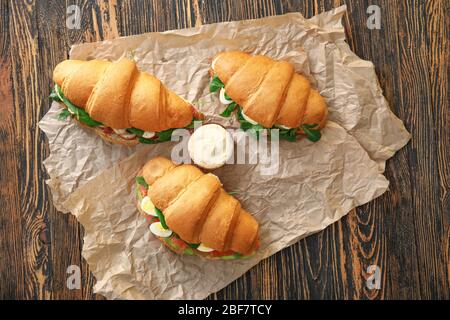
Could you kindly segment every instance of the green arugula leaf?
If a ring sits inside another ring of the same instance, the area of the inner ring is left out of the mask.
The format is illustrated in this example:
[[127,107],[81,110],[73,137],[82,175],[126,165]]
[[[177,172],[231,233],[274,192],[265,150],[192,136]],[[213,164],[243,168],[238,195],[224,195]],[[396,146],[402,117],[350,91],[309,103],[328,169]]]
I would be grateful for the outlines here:
[[221,113],[220,112],[220,116],[225,117],[230,117],[234,110],[236,109],[237,105],[235,102],[232,102],[232,103],[228,105],[226,109]]
[[219,90],[224,87],[224,85],[222,81],[217,77],[219,76],[214,76],[210,84],[210,92],[217,92]]
[[[249,132],[258,139],[259,139],[260,132],[265,129],[262,125],[258,124],[255,125],[245,120],[245,119],[242,114],[242,109],[239,107],[237,114],[237,119],[239,120],[240,124],[240,128],[245,131],[247,131],[251,129],[253,130]],[[273,128],[269,129],[269,134],[270,134],[272,130],[279,130],[279,138],[285,140],[292,142],[296,141],[296,135],[297,137],[296,131],[298,131],[294,128],[295,129],[285,129],[273,127]]]
[[71,115],[68,109],[65,108],[59,113],[58,118],[59,120],[63,121],[65,120]]
[[141,192],[141,191],[139,187],[139,185],[136,185],[135,189],[135,193],[140,203],[140,200],[141,202],[143,198]]
[[257,132],[259,132],[265,129],[262,125],[258,124],[254,125],[251,125],[254,127],[250,128]]
[[313,125],[313,127],[311,127],[312,125],[305,124],[300,126],[301,128],[305,133],[307,137],[310,141],[315,142],[319,141],[321,138],[321,134],[320,130],[311,129],[318,126],[317,125]]
[[187,245],[191,248],[196,249],[200,246],[200,243],[196,244],[187,243],[186,241]]
[[194,121],[195,121],[197,120],[192,120],[192,122],[184,128],[189,129],[195,128],[194,127]]
[[318,124],[304,124],[301,126],[308,128],[308,129],[312,129],[318,126]]
[[231,98],[231,96],[230,98],[226,92],[224,92],[224,96],[226,100],[233,101]]
[[254,125],[246,121],[241,121],[240,124],[240,128],[244,131],[246,131],[252,128],[253,126]]
[[49,96],[49,98],[53,100],[54,101],[58,102],[62,102],[62,101],[58,96],[55,90],[55,88],[53,88]]
[[237,114],[237,118],[240,123],[240,128],[244,131],[252,130],[249,133],[257,139],[259,139],[259,135],[261,131],[265,129],[262,125],[258,124],[255,125],[245,120],[245,119],[242,114],[242,108],[239,107],[238,110]]
[[135,178],[137,183],[148,189],[149,185],[146,182],[143,176],[138,176]]
[[195,128],[194,127],[194,123],[197,121],[203,122],[203,120],[195,118],[194,116],[193,119],[191,123],[187,126],[184,128],[189,129]]
[[243,121],[247,122],[244,118],[242,114],[242,109],[239,105],[238,107],[237,115],[237,119],[239,122]]
[[144,131],[140,129],[134,128],[127,128],[126,130],[130,133],[134,134],[138,136],[142,136],[144,133]]
[[285,140],[292,142],[296,141],[297,139],[297,129],[293,128],[294,129],[279,129],[279,138]]
[[158,217],[160,221],[163,228],[167,230],[168,229],[169,229],[165,221],[165,218],[163,213],[162,212],[162,211],[155,207],[154,210]]
[[243,257],[242,254],[238,253],[233,253],[235,254],[224,256],[223,256],[219,259],[224,260],[232,260],[239,259]]
[[184,128],[188,129],[193,129],[194,127],[194,121],[192,121],[189,125]]
[[156,139],[160,142],[166,141],[170,141],[171,140],[172,132],[176,129],[168,129],[157,133],[158,139]]
[[[147,139],[140,136],[138,140],[140,143],[149,144],[156,144],[162,142],[169,141],[171,140],[172,132],[176,129],[169,129],[159,132],[156,133],[157,138],[155,139]],[[132,132],[136,134],[139,136],[139,135],[137,132],[137,131]],[[139,129],[132,128],[132,129],[139,130]]]
[[99,126],[103,123],[93,120],[86,111],[80,108],[79,108],[70,102],[64,95],[61,89],[58,85],[55,85],[55,93],[58,98],[62,100],[62,101],[67,107],[74,115],[76,119],[85,124],[92,127]]
[[[66,99],[65,98],[64,103],[70,108],[68,109],[76,110],[74,112],[76,119],[85,124],[89,126],[94,127],[102,125],[102,123],[94,120],[90,117],[88,113],[82,109],[79,108],[75,109],[76,107],[72,104]],[[68,106],[71,105],[71,107]]]
[[[239,105],[237,113],[237,118],[240,123],[240,127],[243,131],[247,131],[251,129],[250,133],[258,139],[261,131],[265,128],[259,124],[255,125],[245,120],[242,114],[242,109]],[[316,124],[305,124],[300,127],[305,133],[307,137],[310,141],[315,142],[319,141],[321,137],[321,133],[319,129],[315,129],[318,125]],[[279,138],[287,141],[294,142],[297,140],[297,128],[285,129],[273,127],[274,128],[269,129],[269,134],[272,130],[279,129]],[[224,114],[226,110],[225,109]]]
[[253,127],[248,130],[247,131],[258,140],[260,136],[261,132],[261,131],[265,129],[264,127],[258,124],[257,125],[253,125],[251,126]]

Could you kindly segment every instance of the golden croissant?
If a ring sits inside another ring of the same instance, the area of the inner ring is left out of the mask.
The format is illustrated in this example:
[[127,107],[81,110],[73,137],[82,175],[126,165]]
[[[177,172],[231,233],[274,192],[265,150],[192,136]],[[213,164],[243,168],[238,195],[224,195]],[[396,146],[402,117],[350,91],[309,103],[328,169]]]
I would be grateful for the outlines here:
[[277,61],[265,56],[259,55],[254,56],[240,51],[218,53],[212,60],[211,73],[214,78],[210,87],[213,92],[221,88],[221,102],[234,103],[230,107],[240,107],[239,113],[243,116],[241,120],[254,125],[258,124],[266,128],[276,127],[287,130],[293,129],[296,133],[307,133],[310,139],[309,132],[318,130],[324,127],[327,119],[327,106],[324,99],[315,89],[311,88],[310,82],[303,76],[295,72],[294,67],[286,61]]
[[210,173],[206,174],[196,167],[191,165],[176,165],[168,159],[161,157],[156,157],[146,163],[137,179],[136,190],[139,202],[138,208],[151,221],[150,230],[173,251],[183,254],[194,254],[209,258],[230,259],[242,258],[251,256],[259,246],[259,226],[255,218],[241,207],[239,201],[225,191],[217,177]]
[[53,73],[53,79],[56,85],[51,97],[58,101],[63,101],[68,108],[65,112],[67,116],[71,113],[82,123],[94,128],[105,139],[112,142],[127,144],[146,143],[155,143],[170,140],[171,129],[189,126],[195,117],[202,118],[192,105],[165,87],[160,80],[146,72],[139,71],[134,61],[124,58],[114,62],[95,60],[88,61],[72,60],[65,60],[57,65]]

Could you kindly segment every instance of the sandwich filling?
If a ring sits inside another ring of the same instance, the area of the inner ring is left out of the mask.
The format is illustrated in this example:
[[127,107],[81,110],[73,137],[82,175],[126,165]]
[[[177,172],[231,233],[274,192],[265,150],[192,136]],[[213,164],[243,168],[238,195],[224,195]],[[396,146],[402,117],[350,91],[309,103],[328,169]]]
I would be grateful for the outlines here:
[[[60,87],[56,83],[50,95],[52,100],[63,104],[65,108],[60,112],[58,118],[61,120],[66,120],[69,116],[74,118],[83,124],[102,131],[102,133],[108,136],[115,137],[127,141],[136,140],[141,143],[148,144],[154,144],[171,140],[172,132],[177,128],[173,128],[158,132],[151,132],[142,130],[137,128],[117,129],[109,127],[91,118],[89,114],[83,109],[75,105],[65,97]],[[194,117],[193,121],[189,125],[184,128],[186,129],[193,129],[194,125],[194,121],[201,121]]]
[[269,136],[275,129],[279,130],[279,138],[284,140],[291,141],[297,141],[297,131],[302,130],[310,141],[315,142],[319,141],[321,137],[321,132],[317,128],[319,124],[304,124],[295,129],[280,125],[275,125],[270,128],[265,128],[243,113],[243,109],[226,94],[225,89],[225,84],[221,81],[217,75],[214,75],[210,84],[210,92],[216,92],[220,90],[220,94],[219,98],[222,104],[226,105],[225,110],[220,115],[223,117],[229,117],[234,113],[236,113],[236,117],[240,124],[240,128],[245,131],[250,130],[249,132],[255,133],[257,137],[258,137],[262,130],[267,129]]
[[195,244],[184,241],[174,232],[167,226],[163,212],[154,206],[148,195],[148,191],[150,187],[142,176],[138,176],[136,179],[136,194],[140,208],[145,214],[146,218],[150,224],[150,231],[160,240],[173,251],[179,254],[194,255],[202,256],[212,259],[231,260],[248,258],[254,255],[255,251],[249,255],[244,255],[230,250],[221,252],[208,247],[201,243]]

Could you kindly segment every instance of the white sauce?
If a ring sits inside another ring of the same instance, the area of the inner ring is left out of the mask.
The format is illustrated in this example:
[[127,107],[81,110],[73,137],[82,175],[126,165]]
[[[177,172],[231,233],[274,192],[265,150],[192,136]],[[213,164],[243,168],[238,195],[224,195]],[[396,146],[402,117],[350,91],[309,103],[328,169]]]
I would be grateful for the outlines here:
[[200,127],[196,130],[194,132],[191,136],[188,143],[188,151],[191,158],[195,164],[207,169],[214,169],[223,166],[232,155],[234,146],[233,139],[230,133],[220,126],[216,124],[208,124]]

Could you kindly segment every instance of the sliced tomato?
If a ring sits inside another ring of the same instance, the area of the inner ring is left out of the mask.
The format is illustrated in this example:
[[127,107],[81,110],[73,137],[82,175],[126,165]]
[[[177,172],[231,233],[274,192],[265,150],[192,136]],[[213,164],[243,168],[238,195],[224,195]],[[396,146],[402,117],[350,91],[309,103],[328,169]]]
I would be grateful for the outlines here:
[[146,220],[150,223],[157,222],[159,222],[159,219],[156,217],[149,215],[145,215]]
[[181,249],[185,250],[183,249],[187,248],[187,244],[182,240],[175,236],[171,238],[172,242],[172,243],[178,245]]
[[113,128],[107,127],[103,127],[102,129],[105,134],[110,135],[114,133],[115,132],[111,129]]
[[140,185],[139,184],[140,192],[142,196],[143,197],[147,196],[148,192],[148,191],[144,186]]
[[235,252],[231,250],[227,250],[227,251],[220,252],[216,250],[215,250],[211,252],[210,251],[211,256],[216,257],[227,256],[235,254]]

